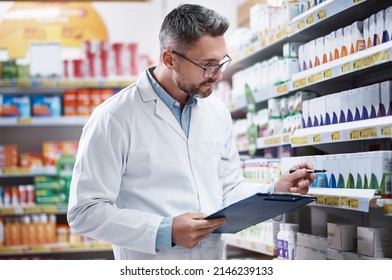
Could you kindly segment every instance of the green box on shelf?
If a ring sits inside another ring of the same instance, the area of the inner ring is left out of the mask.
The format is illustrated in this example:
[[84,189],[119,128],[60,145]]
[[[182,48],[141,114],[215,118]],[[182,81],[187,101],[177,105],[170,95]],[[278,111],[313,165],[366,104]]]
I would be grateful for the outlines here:
[[35,179],[35,200],[36,204],[50,204],[67,203],[67,189],[66,185],[67,185],[66,181],[62,178],[58,177],[38,176]]

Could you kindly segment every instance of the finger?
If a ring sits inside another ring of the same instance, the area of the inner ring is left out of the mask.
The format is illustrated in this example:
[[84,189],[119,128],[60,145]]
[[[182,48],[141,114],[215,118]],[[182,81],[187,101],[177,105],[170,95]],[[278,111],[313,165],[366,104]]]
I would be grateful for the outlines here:
[[309,162],[304,162],[297,164],[294,169],[313,169],[313,165]]
[[301,168],[303,169],[298,169],[294,172],[289,175],[290,176],[295,179],[301,179],[307,177],[308,175],[306,168]]
[[213,218],[215,219],[210,219],[206,220],[206,219],[200,221],[200,224],[201,228],[209,228],[218,227],[224,225],[226,223],[226,219],[224,218]]

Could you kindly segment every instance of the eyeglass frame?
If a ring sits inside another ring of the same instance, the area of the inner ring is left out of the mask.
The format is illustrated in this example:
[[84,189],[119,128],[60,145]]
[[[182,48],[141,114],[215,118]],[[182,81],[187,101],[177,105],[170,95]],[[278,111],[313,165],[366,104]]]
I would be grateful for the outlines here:
[[[228,64],[225,69],[225,70],[229,67],[232,60],[232,58],[227,54],[224,56],[228,58],[229,59],[217,65],[209,66],[204,66],[197,63],[188,58],[184,55],[174,50],[171,50],[171,52],[177,55],[191,63],[197,66],[202,69],[203,69],[203,77],[206,78],[210,78],[214,76],[224,65],[228,63]],[[205,75],[206,71],[207,70],[212,68],[216,68],[215,69],[210,76],[207,76]]]

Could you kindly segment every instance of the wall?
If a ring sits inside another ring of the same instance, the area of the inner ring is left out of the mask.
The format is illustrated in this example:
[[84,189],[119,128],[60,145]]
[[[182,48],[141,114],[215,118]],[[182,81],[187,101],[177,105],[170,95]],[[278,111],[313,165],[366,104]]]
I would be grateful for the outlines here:
[[[153,60],[157,61],[159,57],[159,46],[158,35],[162,20],[167,13],[181,3],[190,3],[203,5],[212,9],[216,10],[227,17],[231,21],[231,26],[228,32],[231,32],[237,25],[236,10],[240,0],[217,0],[213,1],[207,0],[182,1],[178,0],[151,0],[151,2],[145,3],[139,3],[113,2],[109,3],[101,2],[93,2],[95,8],[100,14],[106,24],[109,35],[110,41],[134,42],[138,42],[140,53],[148,54]],[[7,10],[11,7],[13,2],[0,2],[0,22]]]

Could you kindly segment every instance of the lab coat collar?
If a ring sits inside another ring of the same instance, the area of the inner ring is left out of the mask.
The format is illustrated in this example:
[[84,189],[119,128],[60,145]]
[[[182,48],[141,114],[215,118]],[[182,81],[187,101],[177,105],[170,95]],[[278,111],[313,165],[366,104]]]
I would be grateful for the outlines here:
[[[155,113],[164,120],[186,141],[188,140],[184,132],[179,124],[168,107],[164,103],[157,95],[154,91],[149,80],[146,72],[144,72],[139,78],[136,83],[140,97],[145,102],[155,101],[156,105]],[[204,115],[204,110],[202,104],[202,100],[198,99],[196,104],[192,106],[191,119],[189,137],[194,134],[194,128],[199,125]],[[149,71],[147,68],[145,71]]]

